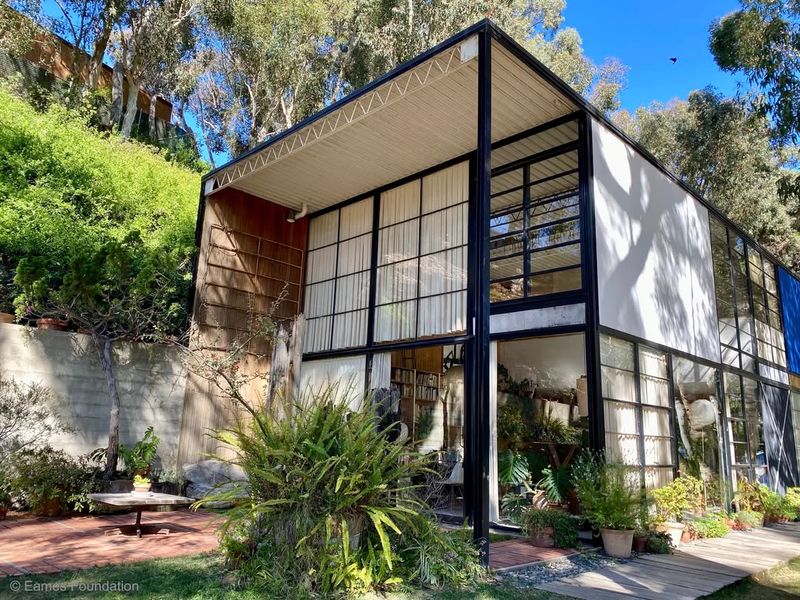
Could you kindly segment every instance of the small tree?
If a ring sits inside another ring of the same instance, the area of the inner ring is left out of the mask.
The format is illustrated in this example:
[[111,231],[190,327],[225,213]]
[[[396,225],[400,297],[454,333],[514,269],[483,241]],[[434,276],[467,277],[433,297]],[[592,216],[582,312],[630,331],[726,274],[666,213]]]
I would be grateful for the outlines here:
[[17,300],[17,313],[23,317],[55,317],[68,319],[80,330],[91,335],[105,374],[110,405],[109,434],[104,477],[110,480],[115,472],[118,458],[120,398],[113,362],[113,344],[119,340],[150,342],[163,341],[180,330],[185,320],[186,308],[173,300],[180,296],[178,288],[185,285],[177,265],[169,265],[169,257],[144,257],[138,250],[141,244],[138,233],[134,232],[121,241],[107,243],[99,249],[73,258],[63,277],[51,277],[43,260],[23,259],[18,265],[15,285],[24,292]]

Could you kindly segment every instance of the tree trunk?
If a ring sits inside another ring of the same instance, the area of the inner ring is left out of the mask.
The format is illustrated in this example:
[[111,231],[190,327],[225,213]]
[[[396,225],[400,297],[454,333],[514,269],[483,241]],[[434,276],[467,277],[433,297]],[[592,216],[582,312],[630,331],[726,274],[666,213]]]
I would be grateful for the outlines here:
[[110,338],[104,336],[101,353],[103,369],[106,376],[110,405],[109,434],[104,477],[107,480],[112,479],[116,470],[118,457],[119,435],[119,424],[120,402],[116,379],[113,371],[112,354],[112,342]]
[[128,83],[128,95],[121,130],[121,135],[127,139],[131,137],[133,125],[137,110],[137,105],[138,87],[134,82],[132,77],[128,76],[126,79]]
[[123,95],[124,86],[122,64],[118,61],[114,64],[112,79],[112,93],[111,116],[111,123],[112,127],[119,127],[122,118],[123,104]]
[[155,93],[150,98],[150,103],[148,116],[149,138],[153,143],[158,144],[160,139],[160,134],[157,127],[156,111],[157,107],[158,97]]

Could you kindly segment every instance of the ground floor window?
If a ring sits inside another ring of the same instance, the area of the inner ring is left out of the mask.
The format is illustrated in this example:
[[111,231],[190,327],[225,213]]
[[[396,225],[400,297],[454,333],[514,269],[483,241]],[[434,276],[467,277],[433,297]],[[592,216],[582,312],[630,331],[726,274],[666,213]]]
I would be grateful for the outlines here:
[[514,523],[515,502],[533,503],[546,502],[569,506],[575,500],[570,495],[570,466],[581,447],[588,446],[588,429],[589,407],[587,389],[585,354],[585,336],[581,333],[496,342],[493,349],[495,374],[495,397],[490,399],[491,410],[496,411],[496,428],[493,432],[491,499],[491,519]]
[[369,386],[389,394],[391,415],[387,419],[400,423],[399,434],[401,441],[409,440],[428,457],[430,472],[421,480],[416,482],[424,501],[441,514],[463,517],[465,438],[465,396],[464,345],[438,345],[429,347],[400,350],[373,355]]
[[[800,390],[791,390],[791,400],[790,398],[792,413],[792,419],[795,447],[795,456],[800,464]],[[800,482],[800,472],[796,473],[797,481]]]
[[753,379],[726,372],[724,376],[726,410],[728,419],[728,434],[729,454],[731,465],[731,484],[735,491],[741,479],[767,484],[767,467],[758,383]]
[[672,480],[675,468],[673,447],[674,442],[669,382],[669,362],[667,354],[646,346],[606,335],[601,335],[601,376],[604,412],[606,456],[609,461],[628,467],[633,478],[638,478],[638,484],[646,488],[662,487]]
[[673,358],[673,378],[675,413],[679,467],[681,472],[698,478],[703,482],[706,504],[713,506],[723,506],[727,493],[721,427],[722,408],[719,398],[719,371],[715,368],[683,358]]

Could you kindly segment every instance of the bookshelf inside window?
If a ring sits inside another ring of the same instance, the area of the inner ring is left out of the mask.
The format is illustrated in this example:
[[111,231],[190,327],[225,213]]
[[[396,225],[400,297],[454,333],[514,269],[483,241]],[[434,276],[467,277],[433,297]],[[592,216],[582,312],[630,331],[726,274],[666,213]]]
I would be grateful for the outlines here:
[[407,425],[411,431],[412,439],[416,440],[416,425],[418,414],[423,410],[429,410],[433,403],[440,401],[441,383],[441,374],[411,368],[397,367],[392,367],[391,376],[391,384],[400,391],[401,412]]

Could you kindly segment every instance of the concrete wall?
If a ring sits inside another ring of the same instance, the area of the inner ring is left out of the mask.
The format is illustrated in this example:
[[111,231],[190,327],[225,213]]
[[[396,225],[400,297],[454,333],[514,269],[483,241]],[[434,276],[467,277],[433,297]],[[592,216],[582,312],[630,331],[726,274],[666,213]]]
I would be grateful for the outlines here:
[[[57,397],[55,409],[75,432],[60,434],[51,441],[53,446],[77,455],[106,446],[110,408],[105,377],[101,363],[89,335],[25,328],[18,325],[0,324],[0,367],[5,375],[20,382],[39,383],[51,389]],[[139,344],[118,343],[115,350],[115,366],[121,403],[120,426],[120,441],[128,445],[141,438],[146,428],[151,424],[161,440],[159,452],[164,469],[175,470],[185,385],[185,374],[178,352],[167,347]]]
[[602,124],[592,121],[594,176],[593,189],[596,226],[596,250],[598,271],[600,324],[719,363],[720,353],[708,215],[706,208]]

